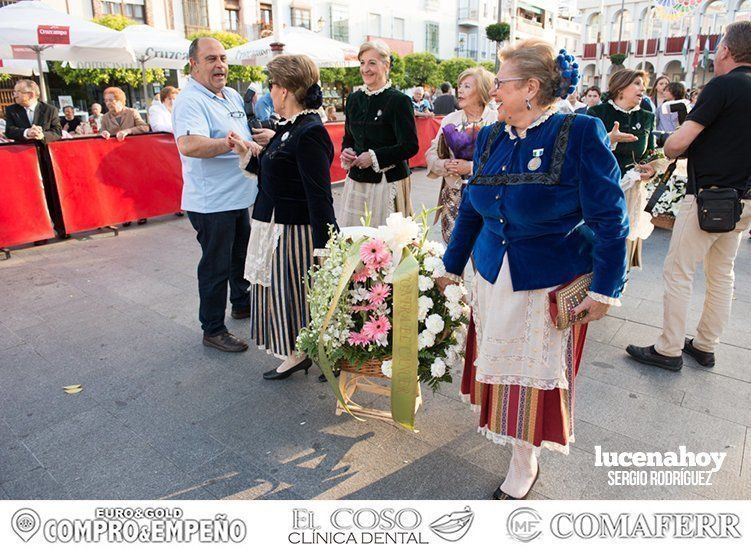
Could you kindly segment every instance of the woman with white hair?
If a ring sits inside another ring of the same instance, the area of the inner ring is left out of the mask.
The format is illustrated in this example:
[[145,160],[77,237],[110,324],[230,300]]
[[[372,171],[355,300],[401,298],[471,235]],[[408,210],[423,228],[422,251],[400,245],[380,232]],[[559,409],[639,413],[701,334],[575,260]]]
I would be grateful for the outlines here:
[[398,211],[411,216],[410,184],[408,160],[418,152],[419,146],[411,99],[392,87],[389,75],[392,63],[390,50],[384,43],[378,41],[363,43],[359,50],[360,70],[365,89],[351,93],[345,106],[345,132],[342,145],[341,162],[343,168],[348,171],[343,193],[343,210],[338,217],[341,226],[360,226],[366,210],[370,213],[371,226],[383,225],[389,214]]

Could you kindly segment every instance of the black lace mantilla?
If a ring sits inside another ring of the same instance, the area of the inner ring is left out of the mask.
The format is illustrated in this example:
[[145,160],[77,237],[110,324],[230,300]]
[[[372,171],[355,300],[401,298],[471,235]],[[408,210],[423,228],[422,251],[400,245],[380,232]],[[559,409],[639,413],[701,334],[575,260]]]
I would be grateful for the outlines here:
[[491,148],[503,127],[503,123],[497,123],[493,126],[480,159],[480,165],[475,175],[469,180],[468,185],[517,185],[528,184],[559,185],[560,177],[568,144],[571,125],[576,115],[570,114],[565,117],[560,128],[554,146],[552,161],[548,172],[534,173],[502,174],[484,175],[483,172],[490,155]]

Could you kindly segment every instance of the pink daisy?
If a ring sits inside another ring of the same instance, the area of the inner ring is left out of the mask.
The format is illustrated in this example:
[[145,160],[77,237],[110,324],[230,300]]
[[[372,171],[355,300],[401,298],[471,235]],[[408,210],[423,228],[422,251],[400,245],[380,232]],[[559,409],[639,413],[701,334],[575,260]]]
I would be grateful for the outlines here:
[[351,332],[348,338],[348,344],[355,346],[361,346],[365,347],[371,342],[370,338],[360,332]]
[[371,303],[376,306],[382,304],[385,300],[390,294],[390,288],[387,284],[378,283],[371,288],[369,298]]
[[378,239],[371,239],[361,245],[360,252],[360,258],[367,267],[371,268],[378,268],[390,259],[390,253],[385,243]]
[[370,320],[363,325],[362,333],[372,340],[377,340],[387,335],[391,328],[391,324],[386,316],[382,316],[377,318],[371,317]]
[[361,269],[353,274],[352,279],[354,282],[359,283],[364,282],[372,275],[373,271],[368,267],[366,266]]

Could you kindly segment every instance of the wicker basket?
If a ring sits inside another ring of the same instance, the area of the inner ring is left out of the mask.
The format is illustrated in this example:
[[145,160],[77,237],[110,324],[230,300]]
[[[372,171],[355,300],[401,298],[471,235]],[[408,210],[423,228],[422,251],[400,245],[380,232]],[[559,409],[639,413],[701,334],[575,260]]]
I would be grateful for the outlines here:
[[366,360],[358,366],[357,364],[353,364],[347,361],[340,361],[338,364],[341,370],[369,377],[388,379],[382,372],[381,369],[382,361],[391,359],[390,358],[384,359],[374,359]]
[[668,230],[672,230],[675,222],[675,217],[671,215],[660,214],[652,217],[651,221],[654,226],[659,228]]

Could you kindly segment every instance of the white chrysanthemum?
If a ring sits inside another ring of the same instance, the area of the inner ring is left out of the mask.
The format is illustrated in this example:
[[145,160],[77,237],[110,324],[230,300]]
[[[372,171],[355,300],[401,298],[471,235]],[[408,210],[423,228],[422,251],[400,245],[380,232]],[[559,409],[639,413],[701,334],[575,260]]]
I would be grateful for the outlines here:
[[430,310],[433,306],[433,301],[430,297],[426,296],[420,296],[418,299],[418,320],[421,321],[425,320]]
[[389,215],[386,221],[386,225],[378,228],[379,233],[382,235],[392,250],[400,250],[419,236],[420,228],[418,224],[413,220],[411,216],[405,217],[400,213],[396,212]]
[[460,285],[456,284],[451,284],[444,289],[444,295],[449,303],[457,303],[461,301],[464,295],[466,295],[466,291],[464,287]]
[[449,314],[451,321],[455,321],[462,317],[463,312],[462,308],[461,303],[451,302],[447,302],[446,307]]
[[440,378],[444,376],[446,372],[446,365],[444,361],[439,357],[437,357],[431,366],[431,373],[432,377],[436,378]]
[[440,315],[436,314],[432,314],[426,318],[425,325],[427,330],[436,335],[442,332],[444,328],[445,324],[443,320]]
[[434,284],[433,280],[429,277],[420,275],[418,278],[418,285],[420,292],[424,292],[428,291],[433,288]]
[[393,377],[392,376],[392,362],[391,360],[387,360],[382,362],[381,369],[382,374],[389,378]]
[[444,275],[446,271],[441,258],[429,256],[424,259],[423,264],[426,271],[432,273],[436,277]]
[[421,350],[426,348],[431,347],[435,344],[435,335],[428,330],[423,330],[418,336],[418,349]]
[[442,257],[445,252],[445,248],[443,244],[439,242],[434,241],[426,240],[423,245],[421,249],[424,253],[430,254],[434,256]]

